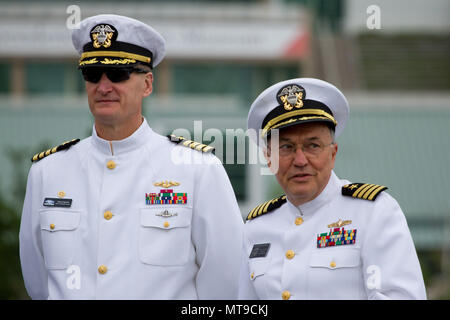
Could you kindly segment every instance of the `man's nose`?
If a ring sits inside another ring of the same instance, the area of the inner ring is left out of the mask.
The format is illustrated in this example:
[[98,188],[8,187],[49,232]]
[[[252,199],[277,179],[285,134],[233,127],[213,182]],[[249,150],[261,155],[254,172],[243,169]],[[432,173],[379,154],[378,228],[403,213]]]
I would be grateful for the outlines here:
[[297,166],[301,166],[301,167],[305,166],[308,162],[308,160],[305,154],[301,148],[298,148],[295,150],[293,164]]
[[112,91],[112,83],[108,78],[105,73],[103,73],[101,79],[100,79],[97,87],[97,91],[103,95],[108,93]]

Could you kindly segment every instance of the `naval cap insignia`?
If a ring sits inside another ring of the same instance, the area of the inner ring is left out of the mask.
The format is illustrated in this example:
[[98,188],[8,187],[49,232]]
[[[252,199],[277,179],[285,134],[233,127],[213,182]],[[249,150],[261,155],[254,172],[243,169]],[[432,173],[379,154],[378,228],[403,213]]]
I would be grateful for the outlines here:
[[98,48],[102,47],[107,48],[111,46],[113,39],[114,41],[117,37],[117,31],[114,27],[114,26],[107,24],[101,24],[94,26],[90,33],[94,48],[98,49]]
[[305,92],[304,88],[299,85],[294,84],[290,84],[281,88],[277,94],[277,98],[278,102],[284,106],[284,109],[288,111],[294,108],[301,108],[303,105],[303,99],[305,99]]

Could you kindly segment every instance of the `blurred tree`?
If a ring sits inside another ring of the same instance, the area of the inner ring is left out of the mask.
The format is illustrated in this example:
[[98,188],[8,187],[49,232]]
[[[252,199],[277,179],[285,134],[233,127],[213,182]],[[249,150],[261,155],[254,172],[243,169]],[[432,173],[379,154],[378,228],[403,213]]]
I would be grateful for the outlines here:
[[19,242],[18,237],[20,222],[20,212],[19,203],[23,200],[25,185],[23,174],[24,169],[20,170],[23,151],[15,150],[8,150],[7,154],[9,159],[13,165],[15,175],[10,197],[0,194],[0,288],[0,299],[22,299],[27,297],[23,283],[23,279],[21,274],[19,254]]
[[[29,159],[34,152],[24,148],[11,148],[5,152],[12,165],[14,174],[14,179],[9,189],[11,193],[7,195],[0,193],[0,292],[0,299],[27,299],[29,298],[26,292],[21,271],[19,253],[19,238],[20,218],[26,189],[27,173],[31,163]],[[43,143],[34,151],[36,152],[48,149],[48,143]]]
[[17,209],[12,206],[0,195],[0,279],[0,299],[22,299],[28,296],[25,292],[21,273],[19,255],[19,243],[18,238],[20,219]]

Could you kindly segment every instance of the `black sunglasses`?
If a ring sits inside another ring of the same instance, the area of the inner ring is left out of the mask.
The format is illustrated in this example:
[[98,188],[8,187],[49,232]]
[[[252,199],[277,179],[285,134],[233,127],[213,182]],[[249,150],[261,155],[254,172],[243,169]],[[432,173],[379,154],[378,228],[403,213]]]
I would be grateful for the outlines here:
[[91,67],[81,69],[84,80],[93,83],[98,83],[105,72],[108,79],[113,82],[116,83],[130,79],[130,74],[134,72],[139,73],[145,73],[149,72],[135,67],[113,68]]

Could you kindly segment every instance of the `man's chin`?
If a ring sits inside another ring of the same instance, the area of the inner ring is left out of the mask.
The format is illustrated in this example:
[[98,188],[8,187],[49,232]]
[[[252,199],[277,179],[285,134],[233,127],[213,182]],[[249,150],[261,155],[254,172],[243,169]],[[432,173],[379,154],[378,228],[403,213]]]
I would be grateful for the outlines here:
[[295,199],[297,199],[302,202],[306,202],[310,200],[314,197],[314,187],[311,183],[305,182],[290,182],[287,187],[286,194],[290,195],[290,198]]
[[117,122],[118,116],[116,112],[111,112],[114,110],[110,110],[104,109],[102,110],[95,110],[97,111],[93,114],[96,122],[99,122],[103,124],[110,125],[114,124]]
[[116,110],[120,108],[120,102],[116,101],[98,101],[100,102],[95,102],[94,107],[95,110],[99,112],[101,111],[110,110]]
[[91,112],[95,115],[102,116],[112,116],[116,114],[120,109],[120,104],[116,102],[111,102],[109,103],[96,103],[94,104],[94,108],[91,108]]

